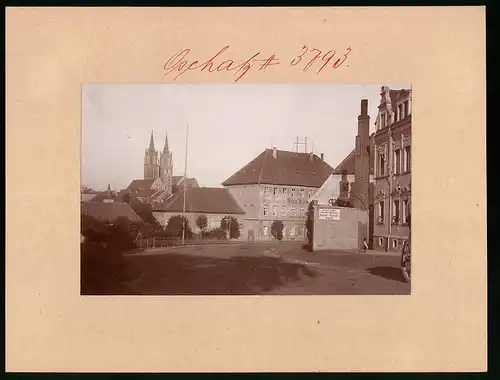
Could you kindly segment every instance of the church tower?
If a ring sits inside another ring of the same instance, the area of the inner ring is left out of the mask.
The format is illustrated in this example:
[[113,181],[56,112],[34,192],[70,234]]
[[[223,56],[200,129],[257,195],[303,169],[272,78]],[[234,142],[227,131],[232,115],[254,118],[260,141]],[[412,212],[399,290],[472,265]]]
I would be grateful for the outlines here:
[[145,150],[144,165],[144,179],[153,179],[158,178],[160,173],[159,170],[158,153],[155,149],[154,144],[153,130],[151,133],[150,142],[149,148]]
[[172,153],[169,149],[168,142],[168,135],[166,135],[164,148],[162,153],[160,153],[160,157],[159,176],[165,186],[166,190],[168,190],[168,194],[172,194],[172,180],[173,170]]

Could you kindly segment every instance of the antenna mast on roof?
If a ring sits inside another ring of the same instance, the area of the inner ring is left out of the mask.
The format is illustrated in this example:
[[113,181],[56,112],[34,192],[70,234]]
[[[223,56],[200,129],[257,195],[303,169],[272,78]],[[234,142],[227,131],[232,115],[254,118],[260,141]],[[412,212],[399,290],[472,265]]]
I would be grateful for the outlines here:
[[299,138],[297,135],[296,140],[296,142],[294,144],[294,151],[298,153],[299,151],[299,145],[304,145],[304,153],[307,153],[307,137],[306,137],[304,142],[299,142]]

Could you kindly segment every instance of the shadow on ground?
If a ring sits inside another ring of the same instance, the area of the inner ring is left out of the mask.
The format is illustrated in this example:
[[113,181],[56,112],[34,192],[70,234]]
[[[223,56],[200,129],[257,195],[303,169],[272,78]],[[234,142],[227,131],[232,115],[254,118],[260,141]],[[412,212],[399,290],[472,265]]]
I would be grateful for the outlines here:
[[370,273],[370,274],[382,277],[386,279],[397,281],[401,282],[406,283],[406,282],[403,276],[399,267],[373,267],[365,269]]
[[301,281],[318,275],[304,265],[284,262],[278,258],[270,257],[246,257],[240,256],[228,258],[217,258],[177,254],[128,257],[129,264],[136,271],[137,279],[130,284],[131,291],[126,294],[161,295],[243,295],[260,294],[288,283]]

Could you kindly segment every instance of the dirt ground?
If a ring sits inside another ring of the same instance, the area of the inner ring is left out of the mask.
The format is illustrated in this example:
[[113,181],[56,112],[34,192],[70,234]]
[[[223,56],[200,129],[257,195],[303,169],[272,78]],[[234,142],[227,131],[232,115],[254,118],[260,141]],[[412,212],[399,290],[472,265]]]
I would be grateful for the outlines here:
[[135,274],[135,280],[129,283],[130,294],[157,295],[337,295],[349,294],[370,295],[410,294],[410,285],[404,281],[399,269],[399,256],[394,255],[353,252],[336,252],[332,251],[310,252],[303,249],[300,243],[251,243],[165,248],[154,249],[127,255],[127,260]]

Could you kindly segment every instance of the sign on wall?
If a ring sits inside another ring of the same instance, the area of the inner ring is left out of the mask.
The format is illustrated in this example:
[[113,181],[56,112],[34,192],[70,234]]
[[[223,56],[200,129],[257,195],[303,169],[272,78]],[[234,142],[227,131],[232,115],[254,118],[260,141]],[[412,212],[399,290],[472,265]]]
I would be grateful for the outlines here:
[[319,209],[319,219],[322,220],[340,220],[340,209],[334,208],[336,209],[330,209],[322,208],[324,209]]

